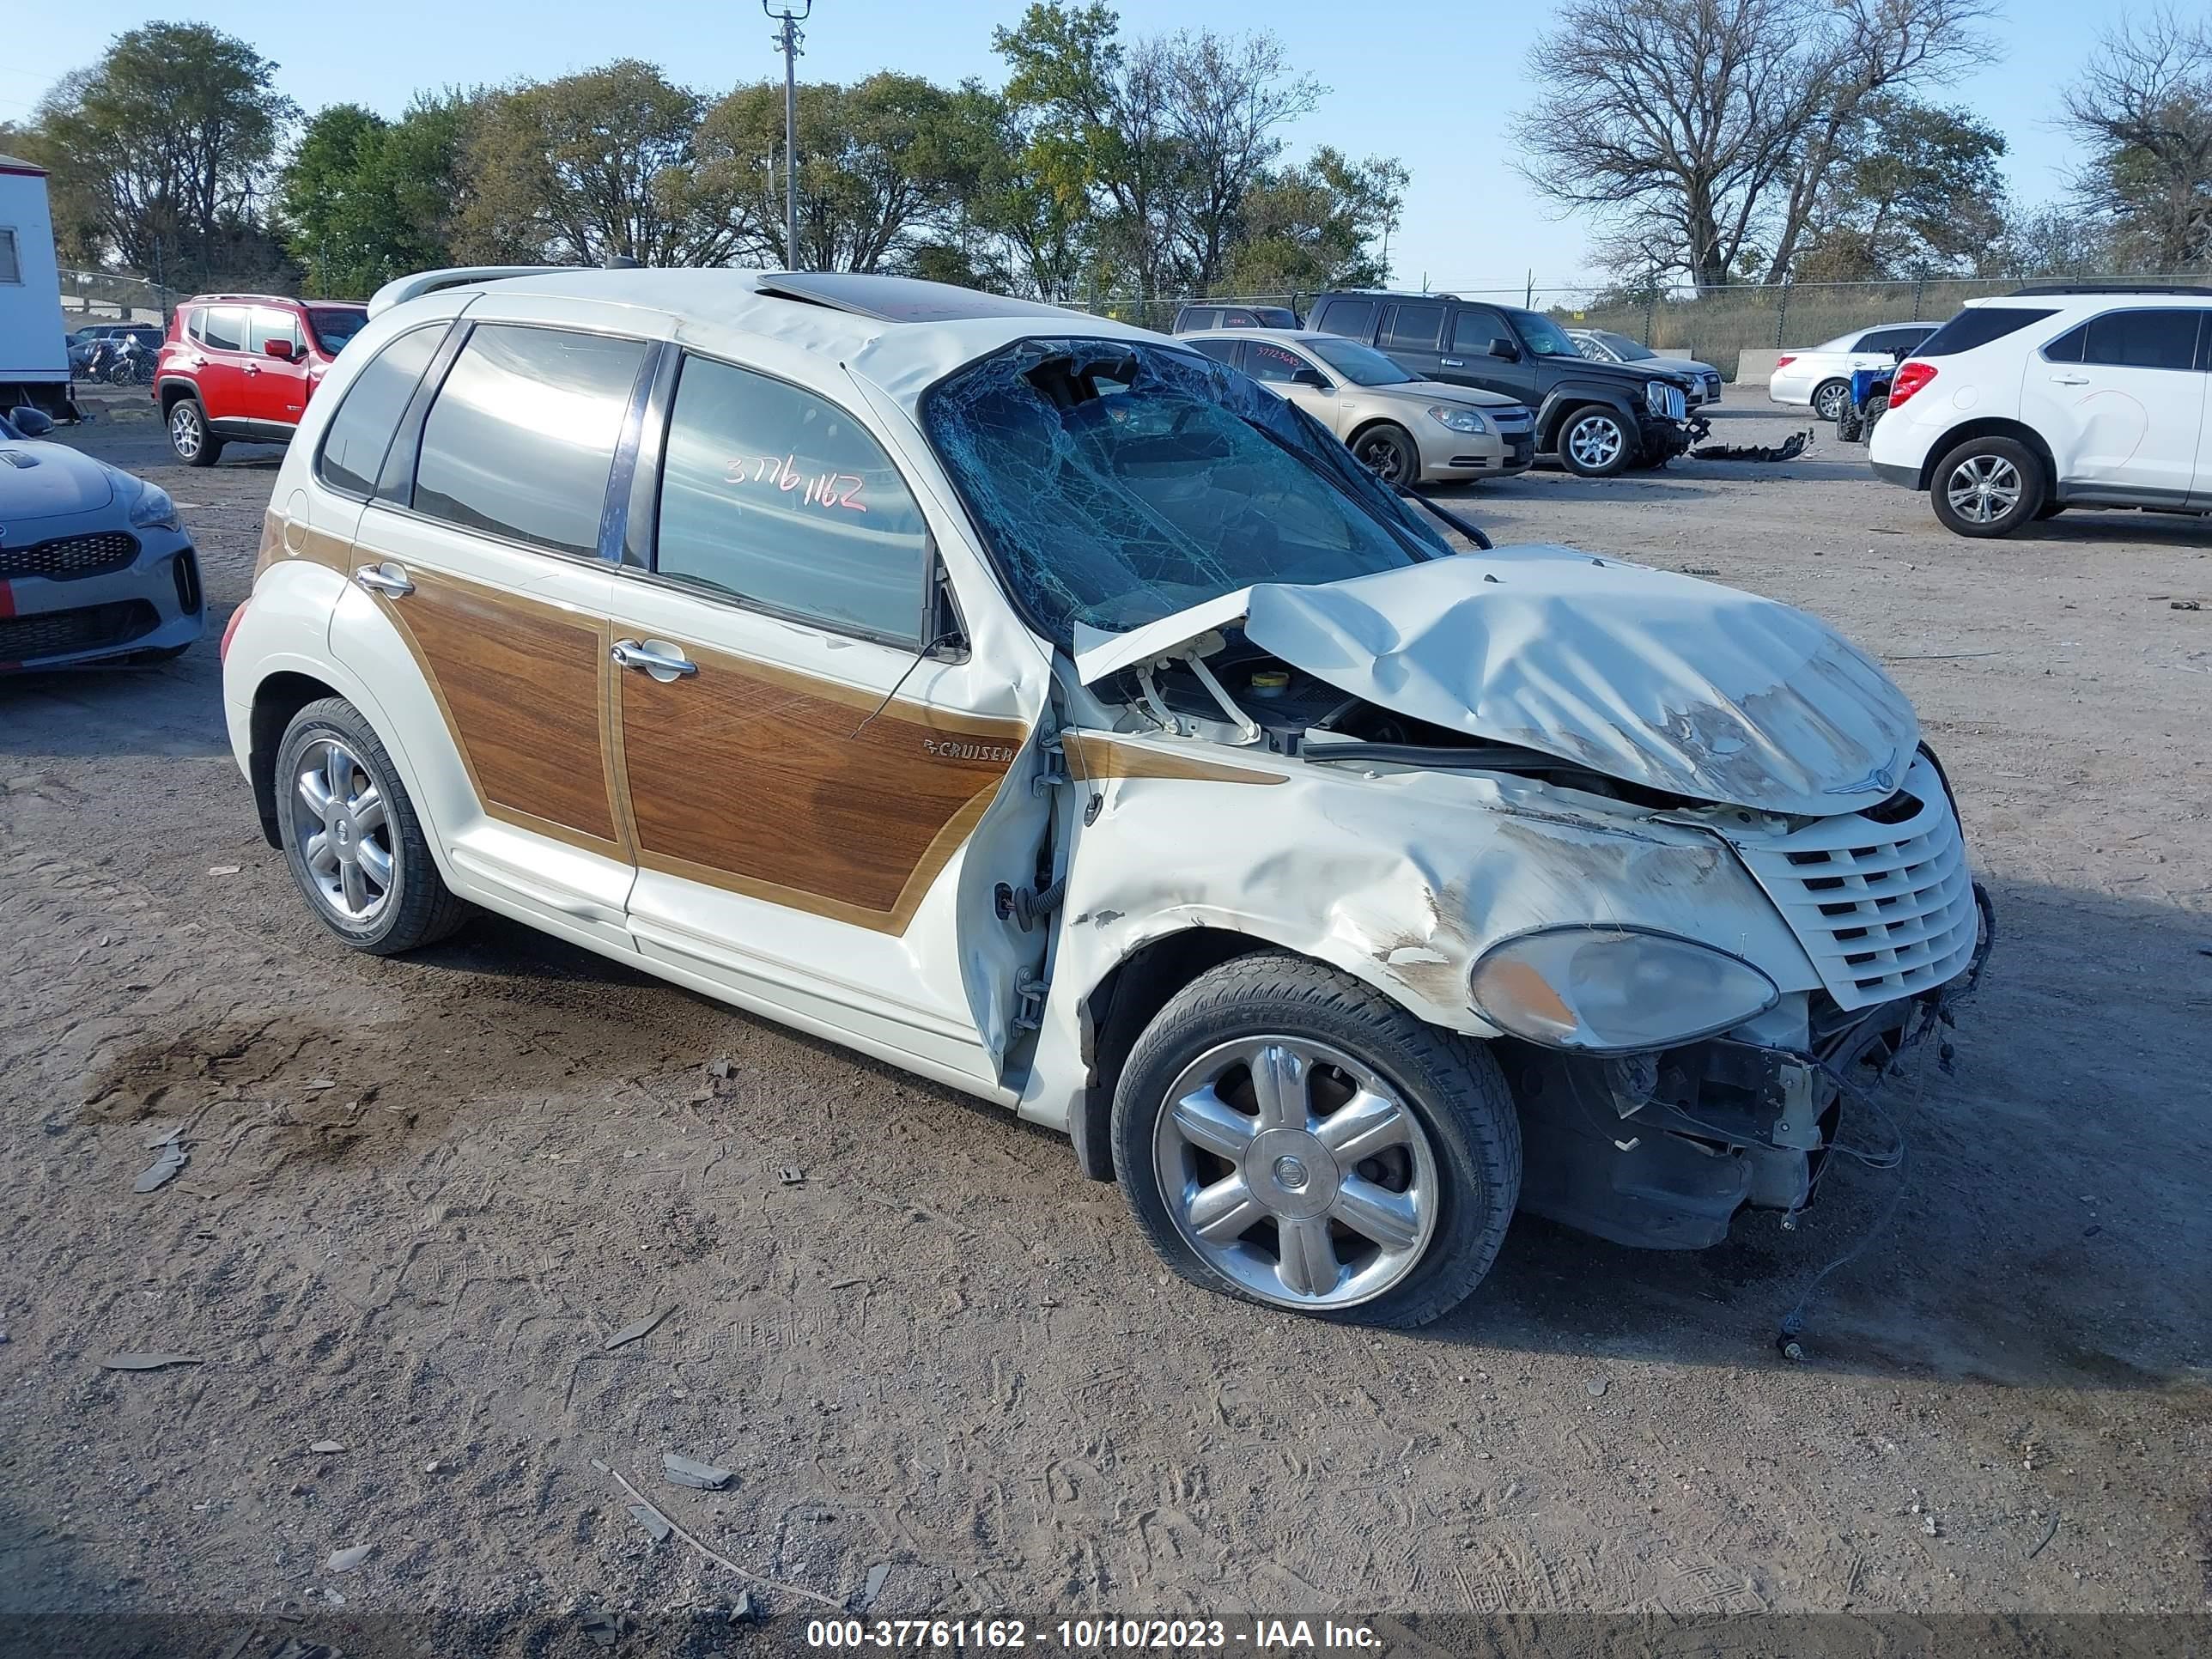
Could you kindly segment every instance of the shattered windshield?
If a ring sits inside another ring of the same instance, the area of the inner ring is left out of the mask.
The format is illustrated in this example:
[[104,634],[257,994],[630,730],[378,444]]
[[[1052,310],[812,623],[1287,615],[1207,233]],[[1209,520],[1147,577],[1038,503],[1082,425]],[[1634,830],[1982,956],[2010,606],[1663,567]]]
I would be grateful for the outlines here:
[[1023,340],[957,373],[928,393],[921,410],[927,434],[987,538],[1018,606],[1064,646],[1075,622],[1122,631],[1256,582],[1324,583],[1410,564],[1450,550],[1316,422],[1251,380],[1194,353],[1143,343],[1092,339]]

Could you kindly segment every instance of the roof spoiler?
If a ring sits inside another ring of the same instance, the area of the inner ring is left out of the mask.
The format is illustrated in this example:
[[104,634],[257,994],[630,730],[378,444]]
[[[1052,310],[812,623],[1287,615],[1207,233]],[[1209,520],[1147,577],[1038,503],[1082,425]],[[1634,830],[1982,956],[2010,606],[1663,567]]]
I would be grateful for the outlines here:
[[398,278],[381,286],[368,301],[368,313],[372,319],[399,303],[452,288],[545,273],[569,268],[549,265],[490,265],[438,269]]

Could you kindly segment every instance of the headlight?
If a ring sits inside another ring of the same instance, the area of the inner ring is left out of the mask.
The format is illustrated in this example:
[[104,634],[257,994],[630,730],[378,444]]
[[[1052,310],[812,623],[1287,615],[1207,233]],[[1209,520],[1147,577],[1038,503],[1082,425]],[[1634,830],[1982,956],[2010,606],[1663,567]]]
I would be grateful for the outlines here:
[[1542,930],[1505,940],[1485,953],[1474,969],[1469,987],[1476,1009],[1510,1035],[1553,1048],[1601,1053],[1659,1049],[1729,1029],[1767,1010],[1779,999],[1778,988],[1762,972],[1733,956],[1675,936],[1595,924]]
[[1426,410],[1429,416],[1448,428],[1462,433],[1484,434],[1490,428],[1480,413],[1470,408],[1443,405],[1436,405]]
[[140,493],[130,510],[129,521],[134,527],[176,529],[179,527],[175,503],[165,489],[151,483],[142,483]]

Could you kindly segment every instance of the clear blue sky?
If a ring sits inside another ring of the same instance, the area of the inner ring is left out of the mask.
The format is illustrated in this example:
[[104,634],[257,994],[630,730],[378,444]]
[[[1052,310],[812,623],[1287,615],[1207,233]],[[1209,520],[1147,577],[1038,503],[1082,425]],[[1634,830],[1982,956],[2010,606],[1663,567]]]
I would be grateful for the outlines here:
[[[1504,165],[1508,117],[1528,101],[1524,46],[1547,9],[1423,0],[1216,0],[1203,5],[1121,0],[1125,36],[1201,23],[1229,33],[1265,27],[1283,39],[1292,61],[1333,89],[1317,111],[1291,131],[1294,150],[1329,143],[1355,155],[1397,155],[1413,173],[1404,224],[1391,247],[1398,280],[1466,289],[1522,285],[1532,268],[1539,288],[1588,280],[1589,226],[1556,218]],[[53,78],[96,58],[112,34],[155,17],[208,22],[244,38],[281,64],[281,84],[306,110],[349,100],[393,114],[419,86],[550,77],[628,54],[661,63],[675,79],[708,89],[781,72],[757,0],[668,0],[623,7],[570,0],[383,0],[372,9],[232,3],[149,10],[113,0],[79,7],[27,2],[9,8],[7,55],[0,64],[0,119],[21,118]],[[2008,137],[2008,181],[2018,198],[2036,204],[2062,193],[2071,152],[2048,121],[2058,91],[2072,76],[2105,18],[2120,9],[2074,0],[2002,0],[2004,55],[1944,95],[1972,106]],[[916,0],[817,0],[799,70],[805,78],[850,80],[887,67],[949,82],[975,74],[996,83],[1002,67],[988,48],[992,27],[1019,17],[1022,0],[975,0],[931,6]]]

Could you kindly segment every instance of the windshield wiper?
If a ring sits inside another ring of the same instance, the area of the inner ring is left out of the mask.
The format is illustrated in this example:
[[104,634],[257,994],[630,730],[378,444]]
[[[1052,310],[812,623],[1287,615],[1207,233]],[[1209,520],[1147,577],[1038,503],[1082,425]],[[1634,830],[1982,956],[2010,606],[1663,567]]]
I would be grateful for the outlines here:
[[1394,483],[1390,486],[1401,498],[1415,501],[1448,526],[1465,537],[1482,550],[1492,550],[1493,544],[1483,531],[1471,521],[1445,509],[1407,486]]

